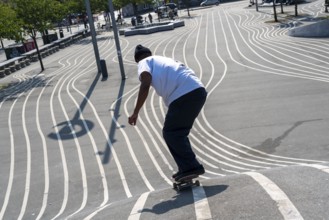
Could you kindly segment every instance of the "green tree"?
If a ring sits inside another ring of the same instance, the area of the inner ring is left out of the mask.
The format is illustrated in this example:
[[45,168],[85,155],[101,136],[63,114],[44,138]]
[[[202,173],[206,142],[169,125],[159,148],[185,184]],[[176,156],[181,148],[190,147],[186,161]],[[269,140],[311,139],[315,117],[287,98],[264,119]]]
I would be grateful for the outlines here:
[[[86,12],[85,1],[83,0],[62,0],[63,5],[66,7],[68,12],[71,13],[84,13]],[[92,13],[97,13],[99,12],[108,10],[108,0],[89,0],[90,2]]]
[[[68,9],[69,13],[79,13],[84,14],[86,9],[85,6],[84,0],[61,0],[61,1]],[[115,10],[118,10],[126,5],[130,4],[130,2],[133,6],[135,15],[137,15],[137,6],[140,4],[152,4],[154,0],[112,0]],[[108,12],[109,10],[109,5],[108,7],[109,0],[89,0],[91,5],[92,13],[98,13],[104,11]],[[190,0],[185,0],[188,1]]]
[[54,28],[53,23],[61,19],[66,13],[65,9],[63,5],[60,1],[48,0],[12,0],[12,8],[16,11],[18,18],[24,22],[22,27],[27,34],[31,36],[36,46],[37,51],[42,71],[44,70],[44,68],[38,47],[36,39],[37,32],[44,34],[48,30]]
[[277,15],[276,6],[276,2],[277,1],[273,0],[273,6],[274,18],[275,22],[278,22]]
[[0,39],[2,48],[4,48],[3,44],[2,39],[9,39],[18,41],[22,39],[21,35],[22,29],[21,31],[22,22],[18,19],[15,11],[8,5],[0,2]]
[[126,5],[128,4],[126,3],[121,0],[114,0],[112,1],[115,9],[117,10],[125,6]]
[[182,1],[183,3],[186,7],[188,16],[190,17],[190,0],[184,0]]
[[63,4],[65,8],[67,13],[69,14],[76,13],[84,13],[86,9],[85,8],[84,1],[82,0],[63,0],[62,3]]
[[[118,5],[122,7],[131,3],[133,6],[134,14],[137,16],[138,15],[137,6],[141,4],[152,4],[153,2],[153,0],[119,0],[117,3]],[[120,1],[121,3],[121,4],[119,3]]]

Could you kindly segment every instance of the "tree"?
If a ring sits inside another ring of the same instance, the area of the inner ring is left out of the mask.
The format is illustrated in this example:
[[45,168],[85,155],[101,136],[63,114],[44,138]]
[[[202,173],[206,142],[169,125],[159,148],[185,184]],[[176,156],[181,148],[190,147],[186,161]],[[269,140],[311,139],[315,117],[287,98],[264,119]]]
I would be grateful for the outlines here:
[[278,22],[276,8],[276,2],[277,1],[273,0],[273,6],[274,18],[275,22]]
[[41,67],[43,72],[44,68],[37,43],[36,38],[37,32],[44,33],[48,30],[53,28],[53,23],[58,21],[64,16],[65,12],[62,2],[51,0],[30,0],[28,1],[24,0],[12,0],[13,4],[12,5],[13,9],[16,11],[18,18],[24,22],[22,27],[26,33],[30,35],[34,42],[36,46],[37,52]]
[[18,41],[22,39],[21,34],[22,30],[21,29],[22,24],[21,20],[17,18],[16,12],[8,5],[0,2],[0,15],[1,13],[0,20],[0,39],[2,48],[4,48],[3,44],[2,39],[9,39]]
[[[86,9],[85,6],[84,0],[59,0],[66,6],[64,7],[68,8],[69,13],[78,13],[85,14]],[[151,4],[155,1],[151,0],[112,0],[115,10],[118,10],[126,5],[130,4],[130,2],[133,6],[135,15],[137,15],[137,6],[140,4]],[[104,11],[109,12],[109,5],[108,7],[109,0],[89,0],[90,2],[92,13],[97,13],[102,12]],[[190,0],[185,0],[188,1]]]
[[131,3],[133,6],[134,14],[137,16],[138,15],[137,6],[141,4],[152,4],[153,0],[123,0],[119,1],[121,2],[120,6],[122,6],[127,5]]
[[[66,8],[69,14],[70,13],[80,13],[82,14],[86,12],[86,9],[84,0],[63,0],[61,1]],[[108,10],[108,0],[89,0],[90,2],[92,13],[97,13],[99,12]]]
[[186,6],[188,15],[190,18],[190,0],[183,0],[183,4]]

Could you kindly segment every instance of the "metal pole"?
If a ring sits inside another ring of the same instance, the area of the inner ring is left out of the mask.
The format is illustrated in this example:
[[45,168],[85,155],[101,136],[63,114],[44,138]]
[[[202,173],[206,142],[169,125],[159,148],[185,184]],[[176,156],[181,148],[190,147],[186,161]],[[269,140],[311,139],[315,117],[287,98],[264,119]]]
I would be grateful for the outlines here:
[[127,78],[125,74],[122,57],[122,54],[120,46],[119,38],[117,29],[115,16],[114,13],[114,9],[112,0],[108,0],[109,8],[112,24],[115,41],[117,52],[118,58],[121,74],[122,80],[126,79]]
[[98,73],[101,73],[101,69],[100,60],[99,52],[97,44],[96,35],[94,24],[93,18],[92,14],[89,0],[85,0],[86,10],[87,12],[89,25],[92,38],[92,39],[94,50],[96,61],[97,67],[98,69]]

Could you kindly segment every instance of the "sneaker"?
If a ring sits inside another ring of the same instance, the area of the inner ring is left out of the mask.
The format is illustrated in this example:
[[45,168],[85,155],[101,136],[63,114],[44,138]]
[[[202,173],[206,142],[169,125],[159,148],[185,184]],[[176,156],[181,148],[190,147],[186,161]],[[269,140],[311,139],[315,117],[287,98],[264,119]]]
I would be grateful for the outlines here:
[[189,176],[194,175],[198,176],[204,174],[205,172],[205,170],[203,166],[201,165],[196,168],[192,169],[188,171],[182,172],[177,174],[174,179],[176,180],[174,181],[178,181],[184,178],[185,177]]
[[174,173],[172,176],[173,180],[174,179],[179,175],[180,175],[181,172],[177,171],[179,172]]

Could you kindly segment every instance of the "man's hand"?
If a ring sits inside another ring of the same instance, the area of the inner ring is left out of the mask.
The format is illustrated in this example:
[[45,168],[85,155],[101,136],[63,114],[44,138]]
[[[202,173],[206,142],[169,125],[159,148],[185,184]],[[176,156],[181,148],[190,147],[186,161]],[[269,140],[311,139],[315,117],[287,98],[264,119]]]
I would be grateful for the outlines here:
[[138,114],[144,103],[148,95],[152,79],[152,78],[151,74],[145,71],[141,73],[140,78],[141,84],[139,90],[138,96],[134,112],[128,119],[128,123],[131,125],[136,125]]
[[137,122],[138,114],[132,114],[128,119],[128,123],[131,125],[135,126]]

